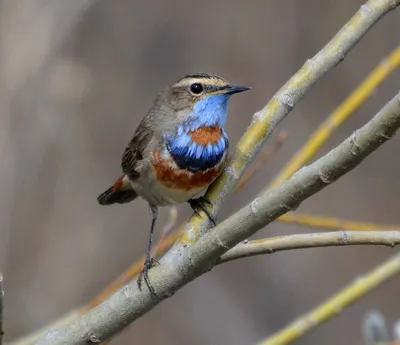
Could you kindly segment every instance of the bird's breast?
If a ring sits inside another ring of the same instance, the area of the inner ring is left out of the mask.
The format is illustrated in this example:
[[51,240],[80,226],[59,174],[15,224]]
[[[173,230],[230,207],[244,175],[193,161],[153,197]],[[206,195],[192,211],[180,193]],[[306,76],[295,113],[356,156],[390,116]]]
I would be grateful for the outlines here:
[[190,192],[191,191],[195,191],[197,193],[206,188],[219,176],[225,164],[227,154],[225,152],[223,156],[217,164],[205,170],[190,171],[187,169],[183,169],[178,166],[173,158],[167,150],[161,151],[157,150],[152,153],[151,165],[156,177],[157,181],[160,182],[168,188]]
[[190,129],[180,126],[175,136],[166,138],[165,143],[166,148],[173,160],[179,168],[194,173],[198,171],[205,171],[218,165],[228,148],[228,141],[226,133],[218,126],[201,126],[194,129]]

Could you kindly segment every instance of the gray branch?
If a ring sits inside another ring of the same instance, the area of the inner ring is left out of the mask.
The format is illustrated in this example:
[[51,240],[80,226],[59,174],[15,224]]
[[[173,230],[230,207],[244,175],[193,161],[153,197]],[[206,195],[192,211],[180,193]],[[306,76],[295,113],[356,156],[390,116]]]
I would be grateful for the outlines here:
[[[221,175],[211,186],[206,195],[213,203],[212,215],[216,215],[226,199],[233,190],[248,166],[252,163],[264,144],[279,124],[313,86],[343,60],[347,54],[370,29],[386,14],[400,5],[400,0],[368,0],[349,21],[331,40],[328,44],[313,57],[307,61],[302,68],[289,79],[273,97],[267,105],[253,116],[253,121],[239,143],[230,162]],[[199,228],[190,223],[185,228],[186,237],[197,240],[207,231],[209,222],[203,222]],[[180,243],[174,247],[180,247]]]
[[3,276],[0,272],[0,345],[4,344],[3,343],[3,337],[4,333],[3,328],[3,316],[4,300],[3,281]]
[[318,233],[300,234],[296,234],[290,235],[251,241],[245,241],[237,245],[222,255],[218,263],[219,264],[242,258],[266,254],[271,254],[280,251],[309,248],[336,246],[361,245],[380,245],[392,247],[400,244],[400,231],[394,230],[392,231],[339,231]]
[[283,214],[298,207],[302,201],[326,187],[357,166],[365,158],[393,136],[400,125],[400,92],[369,122],[341,144],[311,165],[303,168],[275,189],[264,193],[232,216],[207,233],[191,246],[175,252],[162,261],[162,265],[151,268],[150,277],[159,299],[154,299],[147,290],[140,291],[135,280],[125,286],[107,300],[78,319],[65,328],[51,332],[37,344],[41,345],[60,344],[76,345],[93,344],[99,343],[108,339],[155,306],[162,300],[171,296],[182,287],[197,277],[214,267],[221,256],[231,248],[252,235],[258,230],[267,225]]

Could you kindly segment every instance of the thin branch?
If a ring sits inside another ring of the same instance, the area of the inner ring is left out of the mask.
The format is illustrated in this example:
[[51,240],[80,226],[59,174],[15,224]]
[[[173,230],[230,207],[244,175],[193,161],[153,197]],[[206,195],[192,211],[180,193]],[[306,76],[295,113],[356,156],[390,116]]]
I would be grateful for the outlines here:
[[362,222],[349,220],[331,217],[323,216],[319,216],[311,214],[296,212],[291,212],[283,215],[277,220],[285,223],[293,224],[310,228],[313,228],[329,230],[344,230],[355,231],[378,230],[385,230],[400,229],[400,225],[376,224],[378,223]]
[[[400,0],[369,0],[349,21],[322,50],[306,62],[302,68],[278,91],[267,105],[253,116],[253,120],[244,135],[238,143],[233,156],[224,171],[208,190],[206,196],[213,204],[213,208],[209,211],[215,216],[248,167],[262,148],[265,142],[273,132],[277,126],[312,87],[324,76],[342,61],[346,55],[368,31],[374,25],[387,13],[399,6]],[[175,251],[179,251],[186,245],[190,245],[196,242],[208,229],[208,222],[204,222],[199,217],[193,216],[186,227],[180,241],[175,247]]]
[[251,236],[261,228],[269,224],[281,215],[297,206],[303,201],[332,183],[359,164],[371,153],[392,137],[400,126],[400,92],[374,117],[370,121],[337,147],[311,165],[303,168],[275,189],[265,193],[200,238],[200,240],[178,252],[170,252],[161,261],[161,265],[153,267],[149,273],[152,284],[159,298],[154,299],[147,289],[139,290],[136,281],[132,281],[108,299],[63,329],[52,332],[49,336],[39,341],[37,345],[63,344],[76,345],[102,342],[108,339],[155,306],[164,299],[171,296],[182,287],[197,277],[208,271],[215,265],[219,257],[240,242]]
[[263,239],[251,241],[245,241],[237,245],[222,255],[218,263],[222,263],[242,258],[266,254],[271,254],[279,251],[308,248],[335,246],[362,245],[382,245],[392,247],[400,244],[400,231],[338,231],[336,232],[301,234],[296,234]]
[[397,46],[391,53],[391,54],[381,61],[378,65],[364,80],[325,120],[314,132],[305,143],[273,180],[270,185],[270,188],[274,188],[291,176],[311,159],[325,143],[337,128],[354,113],[389,75],[400,66],[400,46]]
[[[226,196],[234,187],[246,168],[252,161],[266,139],[288,112],[321,77],[333,68],[369,29],[384,15],[400,4],[398,0],[394,2],[377,0],[368,2],[350,21],[332,41],[315,57],[307,62],[305,66],[277,93],[272,101],[260,112],[255,115],[252,124],[242,139],[232,162],[218,182],[214,184],[211,193],[216,198],[220,193],[221,199],[213,210],[216,214]],[[201,233],[199,230],[200,222],[198,218],[192,218],[191,224],[194,228],[194,239],[198,238]],[[183,241],[190,241],[190,229],[186,228],[187,233]],[[203,225],[200,230],[204,230],[207,226]]]
[[266,147],[257,158],[250,166],[239,181],[235,187],[234,192],[236,192],[244,186],[265,164],[269,159],[281,149],[284,143],[288,137],[288,132],[282,129],[278,134],[275,142],[271,145]]
[[3,337],[4,333],[3,328],[3,321],[4,315],[3,317],[4,304],[4,300],[3,281],[3,276],[0,272],[0,345],[2,345],[3,341]]
[[[329,117],[316,131],[312,136],[313,140],[309,140],[292,160],[289,169],[289,166],[279,174],[276,180],[282,181],[289,177],[310,159],[326,141],[327,137],[333,133],[333,127],[337,128],[351,113],[358,106],[360,101],[364,101],[370,94],[400,63],[400,47],[397,47],[388,57],[383,60],[357,88]],[[400,226],[379,224],[355,221],[295,212],[282,215],[277,221],[313,228],[332,230],[355,230],[353,231],[396,229],[400,228]],[[100,303],[138,274],[143,265],[144,257],[141,257],[90,301],[87,305],[76,312],[76,317],[86,312]],[[268,146],[264,150],[260,157],[256,159],[243,176],[237,185],[234,191],[237,192],[271,156],[281,147],[286,139],[287,131],[282,131],[278,136],[277,140],[272,147]],[[155,250],[159,255],[163,255],[179,237],[182,230],[181,225],[171,233],[160,239]],[[28,337],[26,342],[21,337],[21,345],[34,343]],[[37,339],[39,337],[38,333],[34,333]],[[48,328],[55,328],[49,325],[43,331]],[[272,186],[278,183],[273,181]],[[68,315],[67,320],[72,320]]]
[[342,310],[350,305],[378,286],[400,273],[400,253],[398,253],[382,264],[381,264],[372,271],[359,278],[354,282],[308,313],[302,316],[280,331],[265,340],[257,344],[259,345],[284,345],[292,342],[334,316],[338,315]]

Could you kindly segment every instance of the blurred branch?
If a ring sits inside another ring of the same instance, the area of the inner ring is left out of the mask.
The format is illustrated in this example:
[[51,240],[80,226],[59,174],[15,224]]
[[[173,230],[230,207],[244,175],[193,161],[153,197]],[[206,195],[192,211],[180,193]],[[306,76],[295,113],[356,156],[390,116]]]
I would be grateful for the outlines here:
[[400,343],[400,319],[399,319],[394,323],[393,330],[393,336],[395,340],[399,343]]
[[[111,296],[115,292],[139,273],[143,268],[145,256],[143,256],[134,263],[127,269],[116,279],[98,294],[85,306],[81,310],[80,315],[95,307]],[[164,237],[162,241],[157,244],[157,254],[160,255],[164,254],[173,244],[177,240],[181,234],[182,227],[179,227],[172,232]]]
[[271,183],[269,188],[274,188],[292,175],[312,158],[337,128],[355,112],[359,106],[363,104],[366,100],[375,90],[394,70],[400,66],[400,45],[393,50],[389,56],[382,60],[379,64],[349,96],[338,106],[314,132],[307,141],[286,165]]
[[266,162],[269,159],[281,149],[284,143],[288,137],[288,132],[285,130],[281,130],[278,134],[275,142],[271,145],[266,147],[257,158],[250,166],[243,175],[235,187],[234,192],[236,192],[244,186],[248,181],[251,178],[259,171]]
[[400,244],[400,231],[340,231],[336,232],[301,234],[288,235],[251,241],[245,241],[237,245],[228,251],[223,255],[218,263],[222,263],[246,257],[255,256],[265,254],[271,254],[280,251],[307,248],[335,246],[362,245],[382,245],[392,247]]
[[4,304],[4,300],[3,281],[3,276],[0,272],[0,345],[4,344],[3,343],[3,337],[4,333],[3,328],[3,320],[4,316],[3,315]]
[[356,231],[379,230],[387,230],[400,229],[400,225],[389,225],[379,224],[367,222],[363,222],[355,221],[324,216],[319,216],[311,214],[295,212],[290,212],[292,213],[287,213],[281,216],[278,220],[279,221],[291,224],[312,228],[324,229],[329,230],[341,230]]
[[[162,258],[161,265],[153,267],[149,273],[152,284],[158,296],[155,300],[147,289],[139,291],[136,281],[130,282],[104,302],[76,320],[65,328],[54,331],[40,341],[37,345],[64,344],[72,345],[103,342],[111,337],[175,292],[197,277],[209,271],[216,263],[219,257],[233,247],[276,219],[281,215],[297,206],[306,199],[329,185],[354,168],[365,158],[393,136],[400,125],[400,93],[398,93],[377,115],[345,141],[317,161],[295,173],[292,177],[273,190],[266,192],[210,231],[203,235],[199,241],[177,252],[170,252]],[[381,281],[388,269],[383,269],[374,285]],[[400,255],[397,255],[395,263],[400,267]]]
[[[211,195],[221,196],[213,209],[217,212],[227,195],[234,187],[246,168],[253,160],[256,154],[277,125],[293,107],[317,81],[343,59],[345,55],[372,26],[384,15],[399,4],[399,1],[393,2],[389,1],[375,0],[367,3],[323,50],[312,59],[308,61],[300,71],[276,94],[271,102],[261,111],[254,116],[253,122],[239,144],[233,160],[225,171],[224,175],[214,185],[211,189]],[[134,308],[129,301],[123,311],[132,310],[128,313],[130,322],[155,305],[154,301],[150,301],[143,291],[140,298],[136,298],[130,301],[141,305],[140,310],[137,314]],[[82,328],[85,321],[92,320],[91,315],[97,311],[92,311],[81,320],[74,322],[68,329],[69,335],[83,330],[84,336],[80,339],[94,342],[97,338],[86,332],[87,327]],[[117,302],[120,297],[124,297],[120,295],[121,291],[125,291],[125,298],[130,299],[138,293],[135,288],[133,283],[123,289],[104,304]],[[200,220],[195,216],[188,227],[193,227],[194,241],[206,228],[205,223],[200,230]],[[58,335],[62,338],[65,333],[61,332],[48,338],[51,343]],[[191,231],[187,226],[186,230],[187,234],[182,241],[189,240]],[[152,269],[157,273],[164,265]],[[181,250],[183,248],[177,248],[171,255]],[[114,329],[107,329],[112,333],[118,331]],[[126,318],[120,327],[127,322]],[[99,308],[105,308],[103,303]],[[174,290],[172,287],[168,293]],[[49,343],[46,339],[43,343]],[[116,314],[120,313],[115,309]]]
[[[18,1],[2,1],[0,5],[0,39],[2,49],[5,53],[1,55],[1,68],[7,89],[13,92],[18,91],[23,85],[44,68],[59,50],[65,40],[76,27],[86,11],[99,0],[54,0],[50,1],[40,0],[34,6]],[[36,42],[34,50],[31,42]]]
[[357,277],[356,281],[308,313],[302,316],[280,331],[265,340],[261,341],[258,345],[280,345],[289,344],[326,321],[340,313],[344,309],[362,297],[367,293],[396,275],[400,273],[400,252],[388,260],[374,269],[374,270],[361,277]]
[[[122,286],[135,277],[141,270],[143,268],[144,256],[134,263],[115,280],[104,289],[88,303],[88,305],[81,309],[85,312],[91,309],[99,304]],[[181,234],[183,225],[180,226],[175,229],[172,229],[176,223],[177,217],[177,210],[175,207],[171,207],[169,220],[162,230],[163,235],[157,244],[155,251],[157,255],[163,255],[173,244],[177,240]],[[249,180],[261,167],[268,159],[280,149],[287,138],[287,131],[281,131],[278,135],[275,145],[267,146],[263,153],[254,163],[250,168],[250,173],[243,176],[234,192],[237,192],[239,188],[243,187]]]
[[[400,0],[369,0],[349,21],[322,50],[306,62],[302,68],[279,90],[265,107],[254,115],[252,122],[237,145],[234,155],[223,172],[207,191],[206,196],[213,204],[213,208],[209,211],[215,216],[246,170],[261,149],[266,140],[273,132],[277,126],[312,87],[325,75],[343,60],[346,55],[366,33],[366,32],[386,14],[395,8],[400,4]],[[179,242],[174,247],[175,252],[181,250],[184,246],[193,244],[205,233],[208,227],[208,221],[203,221],[198,217],[193,217],[184,229],[184,233]]]

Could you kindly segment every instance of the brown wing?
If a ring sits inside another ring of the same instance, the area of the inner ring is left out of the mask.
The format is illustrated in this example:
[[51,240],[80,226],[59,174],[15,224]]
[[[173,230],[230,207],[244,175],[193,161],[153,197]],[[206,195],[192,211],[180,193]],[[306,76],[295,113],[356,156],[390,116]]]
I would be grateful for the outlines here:
[[122,169],[124,173],[128,175],[131,180],[135,179],[138,175],[136,168],[138,163],[143,159],[143,152],[153,137],[154,133],[151,129],[147,127],[142,123],[137,129],[132,139],[126,148],[123,155],[122,160]]

